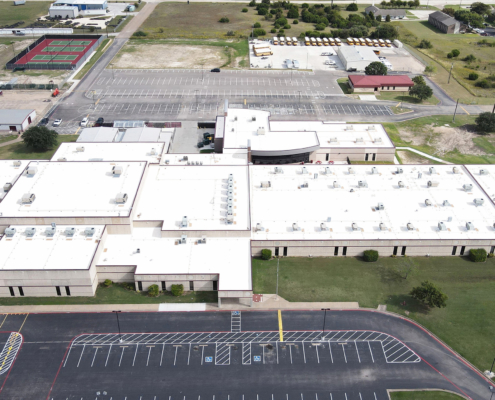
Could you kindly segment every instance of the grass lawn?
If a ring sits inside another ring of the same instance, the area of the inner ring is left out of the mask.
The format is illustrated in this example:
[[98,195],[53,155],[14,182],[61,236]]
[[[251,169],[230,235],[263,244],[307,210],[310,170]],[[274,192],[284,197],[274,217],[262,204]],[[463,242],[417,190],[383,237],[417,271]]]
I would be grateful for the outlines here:
[[3,143],[11,141],[17,138],[19,136],[17,135],[7,135],[9,136],[4,136],[0,137],[0,143]]
[[104,39],[92,57],[77,74],[74,78],[75,79],[82,79],[86,74],[90,70],[103,54],[105,49],[106,52],[108,42],[113,39],[106,38],[108,39]]
[[383,91],[385,92],[380,92],[380,95],[375,96],[379,100],[384,100],[400,102],[405,102],[413,104],[433,105],[437,105],[440,101],[434,96],[426,100],[422,101],[414,97],[408,95],[406,91],[401,94],[396,92],[387,92]]
[[131,21],[134,16],[132,15],[128,15],[126,19],[113,31],[116,32],[121,32],[126,25]]
[[391,392],[390,395],[391,400],[459,400],[465,398],[455,394],[446,392],[438,391],[406,391],[404,392]]
[[18,27],[18,28],[27,26],[36,21],[38,17],[48,14],[48,10],[52,2],[50,1],[27,1],[25,5],[18,6],[14,6],[12,0],[7,2],[0,2],[0,26],[11,25],[22,20],[24,23]]
[[[495,42],[494,38],[484,38],[474,34],[444,34],[429,25],[427,21],[410,21],[408,22],[392,22],[399,29],[400,40],[414,48],[413,52],[418,53],[430,64],[436,65],[438,70],[432,79],[437,83],[454,99],[460,98],[461,102],[468,104],[493,104],[495,100],[495,88],[487,89],[478,88],[474,85],[475,81],[467,80],[470,72],[477,72],[481,79],[495,73],[495,65],[492,61],[493,57],[493,47],[484,46],[479,44],[481,40],[485,39],[489,42]],[[433,49],[417,49],[416,47],[422,39],[430,40],[433,45]],[[448,59],[447,54],[454,49],[458,49],[461,54],[456,58]],[[461,60],[469,54],[473,55],[478,59],[470,64]],[[451,82],[447,85],[449,71],[453,61],[454,65]]]
[[413,110],[406,108],[399,107],[395,106],[396,107],[391,107],[391,111],[395,114],[402,114],[412,112]]
[[[487,317],[492,314],[495,301],[495,259],[488,259],[486,263],[474,263],[463,257],[419,257],[397,258],[385,257],[374,263],[366,263],[359,258],[347,257],[334,257],[330,258],[280,258],[279,287],[279,295],[290,301],[333,301],[337,302],[358,301],[361,307],[375,308],[380,304],[386,304],[388,310],[402,314],[409,311],[409,317],[424,325],[480,369],[485,370],[490,367],[495,349],[493,334],[495,327],[495,319]],[[410,290],[425,280],[429,280],[439,285],[449,297],[446,308],[429,310],[409,296]],[[263,261],[259,259],[253,259],[253,285],[254,293],[275,293],[277,260]],[[412,261],[416,265],[416,269],[406,280],[397,270],[403,263]],[[406,306],[400,305],[405,301]]]
[[45,152],[36,152],[29,148],[25,146],[23,142],[19,142],[9,145],[0,148],[0,159],[32,159],[49,160],[53,155],[56,151],[60,144],[64,142],[75,142],[79,136],[76,135],[58,135],[58,143],[56,147]]
[[396,156],[398,160],[401,164],[433,164],[444,165],[444,164],[427,158],[419,155],[419,154],[406,150],[400,150],[396,151]]
[[145,304],[168,303],[195,303],[218,302],[217,292],[202,291],[196,292],[185,292],[184,296],[176,297],[169,292],[162,293],[157,297],[148,297],[146,292],[137,292],[132,290],[128,290],[119,284],[114,284],[107,288],[107,287],[98,286],[95,297],[28,297],[0,298],[0,305],[6,306],[21,305],[68,305],[91,304]]
[[337,81],[338,84],[344,94],[350,94],[352,93],[348,83],[348,78],[339,78]]

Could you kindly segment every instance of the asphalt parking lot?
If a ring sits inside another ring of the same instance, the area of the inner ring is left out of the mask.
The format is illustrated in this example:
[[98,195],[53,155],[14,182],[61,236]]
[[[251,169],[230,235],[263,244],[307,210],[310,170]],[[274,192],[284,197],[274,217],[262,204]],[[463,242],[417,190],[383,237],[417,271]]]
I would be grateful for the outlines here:
[[362,311],[327,311],[325,333],[321,330],[324,314],[320,311],[283,311],[279,318],[277,311],[233,313],[227,312],[187,313],[120,313],[121,336],[118,332],[115,316],[111,313],[79,313],[6,315],[3,319],[0,344],[4,350],[10,346],[11,331],[22,333],[23,342],[14,363],[1,376],[0,397],[11,399],[45,399],[178,400],[242,400],[388,400],[387,390],[423,388],[451,390],[477,400],[489,398],[488,381],[429,334],[406,320],[382,313]]

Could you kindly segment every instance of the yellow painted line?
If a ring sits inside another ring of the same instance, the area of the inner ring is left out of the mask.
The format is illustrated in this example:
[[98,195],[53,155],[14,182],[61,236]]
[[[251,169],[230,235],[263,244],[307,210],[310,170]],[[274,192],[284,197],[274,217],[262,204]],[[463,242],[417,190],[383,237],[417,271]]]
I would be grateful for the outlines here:
[[282,317],[281,310],[278,310],[278,316],[279,326],[279,330],[280,342],[282,342],[284,341],[283,336],[283,330]]
[[[95,104],[95,106],[98,104],[101,99],[98,99]],[[88,113],[88,115],[89,115],[89,114]]]
[[465,110],[461,105],[460,107],[461,109],[465,111],[464,112],[468,115],[470,115],[470,113]]
[[19,330],[17,331],[19,332],[21,331],[29,315],[29,314],[30,313],[26,314],[26,316]]
[[2,327],[9,314],[8,313],[6,314],[4,319],[0,325],[0,329]]
[[79,131],[81,128],[80,126],[79,126],[75,133],[77,135]]

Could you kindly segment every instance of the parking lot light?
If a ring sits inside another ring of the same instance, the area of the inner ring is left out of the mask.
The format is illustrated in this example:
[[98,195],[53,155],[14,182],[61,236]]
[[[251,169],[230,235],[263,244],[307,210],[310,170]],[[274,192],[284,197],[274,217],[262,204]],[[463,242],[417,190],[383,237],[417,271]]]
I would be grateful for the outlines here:
[[322,309],[320,310],[324,311],[324,317],[322,333],[321,337],[321,341],[323,341],[324,332],[325,330],[326,314],[327,311],[330,311],[330,308],[324,308],[326,309]]
[[116,314],[118,327],[119,335],[119,343],[122,343],[123,341],[121,334],[119,319],[119,313],[121,313],[121,311],[111,311]]

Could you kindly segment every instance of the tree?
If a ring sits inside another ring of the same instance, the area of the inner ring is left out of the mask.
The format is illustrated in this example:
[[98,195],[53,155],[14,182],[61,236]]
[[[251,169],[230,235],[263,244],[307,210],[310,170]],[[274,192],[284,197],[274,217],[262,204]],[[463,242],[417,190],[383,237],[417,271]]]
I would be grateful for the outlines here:
[[479,76],[478,74],[473,72],[474,73],[470,73],[468,77],[468,79],[473,81],[477,80]]
[[255,28],[261,28],[261,24],[258,22],[257,22],[252,26]]
[[58,133],[56,131],[48,129],[46,126],[32,126],[24,132],[21,136],[23,140],[25,145],[37,151],[45,151],[56,146],[57,144]]
[[471,11],[480,15],[483,16],[487,15],[491,13],[491,6],[483,3],[481,2],[473,2],[471,6]]
[[243,8],[242,11],[243,13],[247,13],[248,11],[248,9],[247,8]]
[[443,308],[446,307],[446,301],[448,300],[448,296],[446,294],[442,293],[441,289],[437,287],[432,283],[428,281],[421,282],[421,286],[414,287],[410,293],[412,297],[422,302],[428,306],[431,307]]
[[418,75],[413,78],[412,79],[413,82],[418,85],[426,85],[426,82],[422,75]]
[[494,114],[490,112],[485,112],[480,114],[479,114],[475,121],[477,128],[480,133],[485,134],[492,132],[495,132],[495,114]]
[[385,65],[378,61],[369,64],[365,69],[365,74],[368,75],[387,75],[387,68]]
[[294,19],[299,18],[299,12],[297,7],[294,7],[290,8],[287,14],[287,18]]
[[373,33],[373,35],[372,35],[374,39],[386,39],[393,40],[397,38],[398,37],[398,33],[394,26],[389,24],[385,24],[387,25],[379,25]]
[[470,63],[476,61],[476,57],[474,55],[470,54],[466,56],[463,60],[464,61]]
[[252,35],[254,37],[264,36],[266,35],[266,31],[263,29],[257,28],[259,29],[254,29]]
[[458,57],[460,55],[460,51],[457,49],[453,49],[451,52],[453,57]]
[[436,73],[437,71],[437,69],[435,65],[425,66],[424,73],[428,76],[430,76]]
[[356,3],[351,3],[346,7],[346,11],[352,11],[350,12],[358,11],[358,7]]
[[415,85],[409,89],[409,95],[417,98],[421,101],[425,100],[429,98],[433,95],[433,91],[429,86],[425,85]]
[[249,4],[247,5],[250,7],[255,7],[256,5],[256,0],[251,0]]
[[443,8],[442,12],[452,17],[454,17],[455,11],[453,8]]
[[388,22],[392,21],[391,20],[391,19],[390,15],[387,14],[385,21]]
[[433,47],[432,43],[429,40],[423,39],[418,46],[420,48],[425,49],[429,49],[433,48]]
[[412,274],[416,271],[417,267],[417,266],[413,260],[413,259],[409,257],[406,257],[402,259],[396,264],[395,268],[398,274],[405,280],[407,280],[408,276]]
[[381,22],[382,20],[382,19],[381,15],[377,15],[376,17],[376,21]]
[[231,22],[228,20],[230,19],[226,17],[222,17],[219,21],[221,23],[227,23]]

